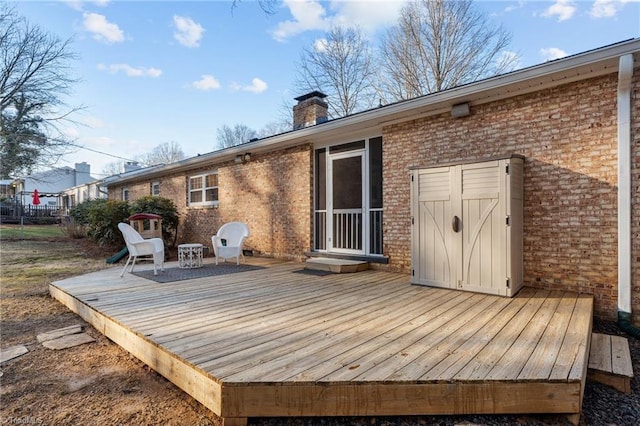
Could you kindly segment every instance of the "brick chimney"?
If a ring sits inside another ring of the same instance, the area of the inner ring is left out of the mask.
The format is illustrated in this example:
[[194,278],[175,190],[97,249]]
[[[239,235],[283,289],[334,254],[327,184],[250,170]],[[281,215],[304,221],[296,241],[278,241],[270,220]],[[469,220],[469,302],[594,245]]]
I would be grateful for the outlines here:
[[125,173],[137,170],[142,168],[142,166],[137,162],[130,161],[124,163],[124,171]]
[[323,99],[328,96],[318,91],[314,91],[304,95],[294,98],[298,102],[293,108],[293,129],[296,130],[325,122],[328,120],[328,105]]

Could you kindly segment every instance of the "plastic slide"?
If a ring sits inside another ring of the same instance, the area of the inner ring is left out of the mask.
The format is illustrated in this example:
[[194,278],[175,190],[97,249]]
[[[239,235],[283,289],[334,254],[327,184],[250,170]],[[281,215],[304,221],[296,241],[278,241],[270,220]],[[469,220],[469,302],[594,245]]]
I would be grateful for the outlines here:
[[116,263],[129,254],[128,250],[125,246],[123,249],[114,255],[105,260],[107,264],[112,264]]

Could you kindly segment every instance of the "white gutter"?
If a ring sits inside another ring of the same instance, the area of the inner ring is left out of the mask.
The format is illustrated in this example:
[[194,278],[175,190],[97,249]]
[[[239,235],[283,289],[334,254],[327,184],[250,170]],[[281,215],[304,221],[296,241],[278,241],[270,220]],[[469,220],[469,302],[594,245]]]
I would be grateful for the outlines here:
[[631,89],[634,66],[633,54],[627,54],[619,58],[619,72],[617,101],[618,105],[618,216],[618,311],[631,314],[631,260],[632,256],[631,243]]

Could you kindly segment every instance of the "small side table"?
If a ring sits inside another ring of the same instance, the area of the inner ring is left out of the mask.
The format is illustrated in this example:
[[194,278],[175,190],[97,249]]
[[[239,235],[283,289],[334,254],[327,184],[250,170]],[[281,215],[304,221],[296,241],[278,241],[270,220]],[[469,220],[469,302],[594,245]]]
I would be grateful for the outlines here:
[[196,244],[182,244],[178,245],[178,254],[179,268],[184,269],[188,269],[199,268],[203,266],[202,262],[203,246],[202,244]]

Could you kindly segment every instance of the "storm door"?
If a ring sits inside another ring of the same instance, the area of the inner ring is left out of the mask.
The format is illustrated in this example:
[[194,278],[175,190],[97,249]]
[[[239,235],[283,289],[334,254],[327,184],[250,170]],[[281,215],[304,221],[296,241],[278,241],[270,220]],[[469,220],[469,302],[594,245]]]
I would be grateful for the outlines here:
[[314,171],[314,251],[371,256],[382,256],[383,252],[382,224],[383,220],[382,177],[382,136],[315,149]]
[[364,192],[364,151],[354,151],[329,156],[328,172],[328,183],[329,193],[327,210],[328,227],[330,233],[328,241],[329,251],[359,254],[364,254],[363,234],[364,226],[363,220]]

